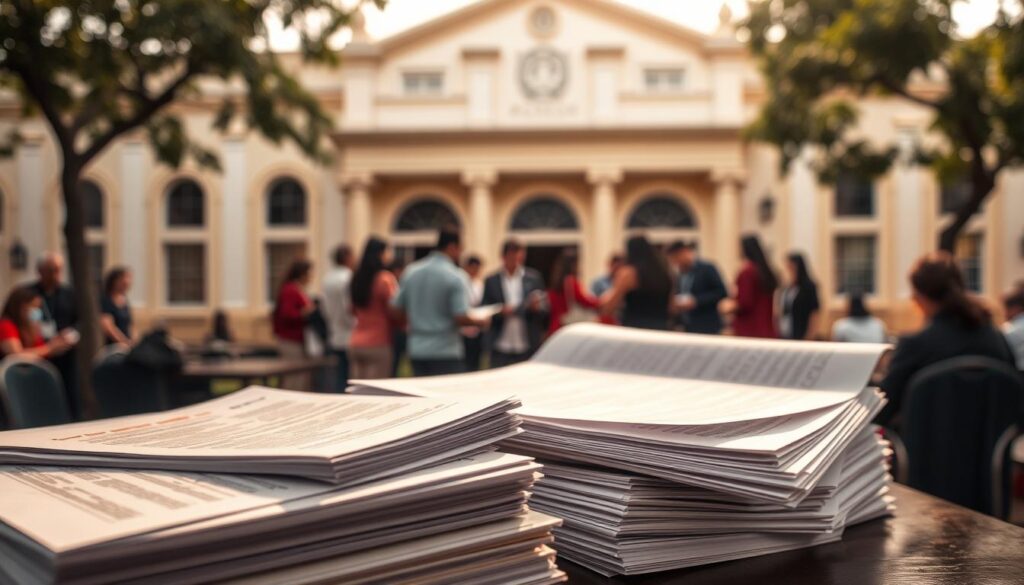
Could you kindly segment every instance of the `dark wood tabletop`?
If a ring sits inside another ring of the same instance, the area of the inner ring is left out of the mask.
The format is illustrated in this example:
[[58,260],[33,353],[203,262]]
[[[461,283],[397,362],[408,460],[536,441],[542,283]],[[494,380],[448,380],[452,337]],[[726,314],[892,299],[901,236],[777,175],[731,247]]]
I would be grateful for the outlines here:
[[196,378],[262,379],[278,376],[312,371],[318,368],[334,365],[334,358],[325,357],[321,358],[244,358],[206,361],[196,360],[186,360],[182,373],[183,377]]
[[1024,584],[1024,529],[972,511],[897,484],[893,489],[898,508],[894,517],[872,521],[846,530],[842,541],[807,549],[670,572],[608,579],[559,558],[559,566],[568,573],[572,584],[693,585],[749,584],[754,585],[863,585],[882,584],[903,585]]

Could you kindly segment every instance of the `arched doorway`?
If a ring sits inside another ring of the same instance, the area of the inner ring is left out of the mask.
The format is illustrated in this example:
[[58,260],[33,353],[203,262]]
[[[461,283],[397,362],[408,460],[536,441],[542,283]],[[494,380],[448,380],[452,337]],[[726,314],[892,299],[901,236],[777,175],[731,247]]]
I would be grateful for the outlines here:
[[673,193],[667,192],[653,192],[640,199],[627,216],[625,226],[627,233],[642,233],[657,246],[665,246],[676,240],[694,241],[700,246],[699,228],[696,214],[685,201]]
[[453,228],[461,230],[461,222],[453,208],[439,198],[426,195],[414,198],[397,213],[392,224],[391,241],[396,259],[408,264],[427,255],[436,244],[438,231],[444,228]]
[[510,236],[524,243],[527,249],[526,264],[540,273],[546,282],[549,278],[553,264],[565,248],[578,249],[580,240],[580,225],[576,215],[571,208],[555,196],[550,194],[538,194],[521,203],[512,214],[508,227],[508,232]]

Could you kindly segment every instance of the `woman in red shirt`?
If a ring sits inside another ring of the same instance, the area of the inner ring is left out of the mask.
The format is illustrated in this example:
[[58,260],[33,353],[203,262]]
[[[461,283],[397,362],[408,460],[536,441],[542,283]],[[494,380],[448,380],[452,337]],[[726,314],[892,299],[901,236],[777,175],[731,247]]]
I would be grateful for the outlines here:
[[774,294],[778,284],[778,279],[768,262],[759,241],[756,236],[746,236],[740,241],[744,261],[736,280],[736,295],[732,302],[733,320],[732,325],[733,333],[738,336],[769,338],[778,338],[774,314]]
[[353,276],[350,290],[352,306],[356,321],[349,343],[349,354],[351,362],[351,378],[356,379],[378,379],[390,377],[392,371],[393,351],[393,340],[392,331],[394,323],[391,317],[391,301],[398,289],[397,278],[385,267],[391,262],[387,243],[372,236],[367,242],[360,264]]
[[0,352],[3,356],[16,355],[24,355],[46,358],[63,354],[74,346],[73,336],[66,332],[61,332],[48,341],[44,340],[39,324],[43,317],[42,299],[38,292],[29,287],[17,287],[11,291],[0,314]]
[[[547,292],[550,312],[550,321],[548,331],[548,335],[555,333],[559,328],[570,323],[565,322],[572,306],[583,308],[594,312],[594,321],[597,321],[598,300],[585,292],[578,279],[579,263],[579,257],[575,250],[565,249],[554,264],[550,281],[550,287]],[[611,317],[601,317],[602,322],[612,323]]]
[[[273,331],[281,357],[300,358],[305,356],[305,328],[309,317],[315,310],[315,305],[309,298],[305,291],[311,279],[313,263],[303,258],[292,263],[278,292],[272,318]],[[310,378],[308,374],[285,376],[283,384],[286,388],[296,390],[309,390]]]

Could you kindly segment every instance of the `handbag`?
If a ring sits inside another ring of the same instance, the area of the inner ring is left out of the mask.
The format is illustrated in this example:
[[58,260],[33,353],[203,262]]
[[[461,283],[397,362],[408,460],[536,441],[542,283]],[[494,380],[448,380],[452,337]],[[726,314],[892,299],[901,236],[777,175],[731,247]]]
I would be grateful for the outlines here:
[[591,323],[598,321],[596,311],[581,306],[576,302],[575,291],[570,285],[569,278],[565,278],[563,286],[563,293],[566,299],[567,309],[560,319],[560,325],[565,326],[577,323]]

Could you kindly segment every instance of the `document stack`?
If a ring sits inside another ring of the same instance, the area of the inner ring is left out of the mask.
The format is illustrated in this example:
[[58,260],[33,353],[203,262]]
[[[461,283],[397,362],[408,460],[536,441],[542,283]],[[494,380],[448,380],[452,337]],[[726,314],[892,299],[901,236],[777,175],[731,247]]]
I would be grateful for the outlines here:
[[846,526],[889,513],[887,450],[869,423],[885,402],[880,391],[865,386],[886,346],[750,340],[651,332],[584,324],[563,328],[526,364],[481,373],[435,378],[360,382],[358,392],[391,392],[449,398],[509,393],[522,400],[523,434],[503,440],[503,449],[535,456],[548,463],[532,502],[535,509],[563,517],[564,525],[555,531],[558,554],[607,575],[643,573],[692,566],[818,545],[840,539]]
[[551,532],[559,520],[527,509],[527,498],[542,467],[529,457],[496,452],[491,444],[518,434],[518,417],[510,412],[519,403],[505,399],[456,400],[324,395],[251,388],[211,402],[170,412],[0,434],[0,583],[200,583],[238,579],[271,583],[364,582],[416,583],[481,582],[554,583],[565,580],[554,561]]

